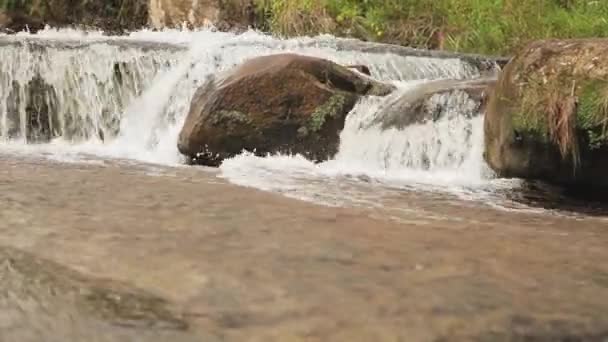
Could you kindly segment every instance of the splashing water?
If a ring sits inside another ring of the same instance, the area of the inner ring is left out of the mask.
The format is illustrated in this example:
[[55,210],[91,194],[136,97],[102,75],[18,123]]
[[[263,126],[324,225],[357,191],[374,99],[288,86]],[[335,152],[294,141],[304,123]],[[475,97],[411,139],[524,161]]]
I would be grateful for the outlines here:
[[[394,128],[383,130],[378,125],[370,126],[380,111],[381,106],[413,88],[422,81],[398,82],[399,91],[387,98],[370,97],[360,101],[350,114],[341,135],[340,151],[334,159],[317,165],[301,157],[278,155],[261,158],[247,152],[224,162],[221,167],[222,176],[238,184],[279,192],[301,199],[319,201],[329,204],[341,205],[345,199],[350,203],[354,197],[358,201],[367,196],[371,204],[383,192],[378,188],[421,189],[429,191],[447,191],[466,199],[475,194],[485,197],[489,194],[469,191],[508,184],[494,182],[491,172],[482,159],[483,139],[483,119],[473,114],[476,104],[464,94],[433,96],[430,101],[446,106],[447,110],[441,120],[413,125],[401,130]],[[344,193],[344,187],[354,180],[363,180],[366,186],[360,184],[356,194]]]
[[[461,194],[465,188],[488,186],[490,177],[482,158],[482,119],[471,114],[474,104],[463,94],[435,96],[430,101],[448,110],[441,120],[411,126],[401,130],[370,126],[382,106],[424,81],[447,78],[460,79],[477,77],[480,73],[475,67],[458,59],[437,59],[341,50],[335,47],[338,39],[328,36],[287,40],[279,40],[254,32],[238,35],[208,31],[191,32],[175,31],[154,32],[140,31],[125,37],[105,37],[99,34],[64,30],[46,30],[34,35],[24,34],[0,37],[0,66],[2,73],[0,88],[0,137],[5,151],[41,153],[74,158],[86,154],[109,158],[122,158],[178,166],[182,161],[176,147],[177,137],[195,90],[211,75],[234,66],[251,57],[267,54],[290,52],[326,58],[342,64],[363,64],[368,65],[374,78],[397,85],[400,90],[388,98],[367,97],[361,100],[349,116],[342,134],[339,152],[335,159],[316,165],[299,156],[271,156],[261,158],[245,153],[224,162],[219,174],[235,183],[290,194],[296,197],[316,200],[325,193],[325,202],[339,203],[350,190],[345,189],[353,181],[400,188],[413,186],[431,189],[457,189]],[[50,123],[41,122],[38,113],[45,110],[50,113]],[[43,91],[31,92],[32,87]]]

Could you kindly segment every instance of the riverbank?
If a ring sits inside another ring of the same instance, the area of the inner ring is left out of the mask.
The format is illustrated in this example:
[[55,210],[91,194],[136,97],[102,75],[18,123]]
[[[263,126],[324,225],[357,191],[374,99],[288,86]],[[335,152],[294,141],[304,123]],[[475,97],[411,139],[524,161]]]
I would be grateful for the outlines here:
[[350,36],[361,39],[429,49],[444,49],[452,51],[501,55],[510,55],[518,48],[532,40],[551,38],[608,37],[608,3],[600,1],[574,0],[540,0],[536,1],[518,0],[485,1],[471,0],[447,0],[425,1],[412,0],[398,1],[364,1],[342,0],[309,1],[259,0],[259,7],[265,15],[267,26],[275,33],[291,36],[325,33]]
[[64,0],[34,0],[20,1],[8,0],[0,3],[0,27],[18,31],[27,28],[35,31],[47,24],[56,27],[74,25],[87,28],[100,28],[113,34],[149,27],[155,28],[188,26],[194,28],[212,23],[221,30],[241,30],[249,27],[280,36],[290,37],[328,33],[336,36],[357,38],[368,41],[394,44],[418,48],[496,55],[510,55],[529,41],[548,38],[608,37],[608,3],[601,1],[573,0],[501,0],[497,1],[455,0],[420,1],[415,0],[389,1],[322,0],[232,0],[228,1],[210,0],[202,2],[189,0],[158,0],[78,1],[74,4]]
[[[91,329],[101,328],[99,341],[116,341],[125,336],[148,336],[150,329],[161,329],[155,336],[168,336],[180,342],[203,336],[209,341],[392,341],[400,338],[417,341],[460,340],[574,340],[599,341],[607,336],[608,265],[597,260],[605,260],[607,239],[602,218],[571,219],[554,215],[504,211],[466,202],[450,203],[439,196],[403,191],[395,201],[416,203],[403,220],[396,220],[380,208],[324,207],[226,183],[213,172],[195,168],[171,168],[115,161],[59,163],[43,159],[3,155],[0,159],[0,239],[2,263],[14,275],[0,282],[1,303],[17,309],[26,303],[35,322],[44,322],[44,336],[91,337]],[[0,319],[4,340],[16,336],[35,336],[36,325],[26,325],[5,309]],[[51,308],[62,315],[46,315],[37,308]],[[66,295],[66,285],[84,290]],[[28,287],[13,287],[18,278]],[[55,269],[54,277],[44,275]]]

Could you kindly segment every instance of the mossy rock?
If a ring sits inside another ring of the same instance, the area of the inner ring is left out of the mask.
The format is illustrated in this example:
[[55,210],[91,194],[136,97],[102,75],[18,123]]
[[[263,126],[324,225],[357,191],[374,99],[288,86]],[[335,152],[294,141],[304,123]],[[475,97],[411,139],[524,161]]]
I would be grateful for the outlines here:
[[281,153],[300,154],[314,161],[324,161],[337,153],[340,133],[344,126],[345,118],[360,97],[366,95],[388,95],[394,88],[329,61],[322,59],[292,54],[279,54],[254,58],[233,69],[206,82],[195,94],[183,128],[180,133],[178,145],[180,152],[189,157],[193,162],[210,166],[217,166],[224,160],[246,150],[263,156],[269,153]]
[[601,57],[608,53],[608,39],[573,39],[569,40],[549,40],[533,42],[520,51],[506,66],[491,97],[485,115],[485,160],[501,176],[544,180],[549,182],[568,185],[608,186],[608,61]]

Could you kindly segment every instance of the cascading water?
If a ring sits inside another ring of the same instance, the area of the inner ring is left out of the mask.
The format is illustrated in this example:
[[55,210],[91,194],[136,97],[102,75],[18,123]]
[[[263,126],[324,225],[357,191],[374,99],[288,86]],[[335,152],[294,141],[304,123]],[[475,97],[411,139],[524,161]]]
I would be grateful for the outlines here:
[[[357,169],[366,174],[377,174],[378,177],[435,183],[439,182],[452,183],[457,181],[472,182],[482,179],[483,166],[481,146],[483,135],[482,119],[477,112],[477,102],[469,97],[466,93],[457,91],[452,93],[435,95],[429,99],[428,105],[437,107],[444,111],[438,120],[417,124],[401,129],[393,128],[383,129],[376,125],[370,125],[378,118],[382,104],[392,99],[367,99],[359,105],[348,119],[341,137],[341,149],[334,162],[348,165],[347,169]],[[418,82],[412,82],[402,85],[396,97],[415,88]]]
[[353,110],[342,133],[340,151],[334,160],[316,165],[297,156],[273,156],[259,158],[246,153],[226,161],[220,169],[222,176],[239,184],[290,193],[306,198],[302,193],[317,193],[326,189],[328,178],[362,176],[397,184],[423,184],[471,185],[483,183],[485,169],[481,158],[482,140],[482,119],[473,115],[470,99],[464,94],[435,96],[430,101],[445,111],[441,120],[411,126],[404,129],[382,129],[370,124],[384,104],[426,80],[449,78],[462,79],[480,76],[477,68],[458,59],[439,59],[337,50],[334,37],[326,37],[279,40],[253,32],[236,35],[209,31],[193,32],[139,32],[127,37],[106,37],[73,33],[62,35],[61,31],[44,31],[36,35],[24,35],[7,38],[0,45],[0,65],[2,72],[0,88],[0,138],[7,150],[34,151],[63,155],[93,154],[108,158],[124,158],[166,164],[180,164],[176,140],[194,92],[210,75],[232,67],[251,57],[287,51],[326,58],[342,64],[363,64],[369,66],[373,77],[397,85],[400,90],[388,98],[365,98]]
[[176,53],[166,52],[145,53],[135,48],[122,48],[105,44],[94,45],[84,48],[67,49],[50,46],[43,48],[33,46],[30,44],[7,45],[0,49],[0,67],[2,71],[0,99],[0,139],[37,141],[60,137],[68,141],[78,142],[115,136],[118,132],[123,110],[133,99],[140,95],[155,75],[167,70],[176,63]]
[[[383,106],[425,81],[419,81],[396,82],[400,90],[387,98],[371,97],[361,100],[349,115],[342,133],[339,152],[334,159],[320,164],[315,164],[301,157],[279,155],[262,158],[246,153],[225,161],[221,167],[223,176],[238,184],[278,192],[301,199],[333,204],[340,204],[364,201],[369,206],[377,200],[382,188],[415,188],[419,189],[449,191],[460,196],[469,197],[472,193],[466,189],[487,186],[492,174],[482,159],[483,141],[483,120],[475,111],[478,105],[464,92],[436,95],[429,99],[429,106],[440,106],[444,112],[439,120],[417,124],[401,129],[392,128],[382,129],[379,124],[374,124]],[[354,180],[365,180],[365,185],[357,181],[357,187],[346,185]]]

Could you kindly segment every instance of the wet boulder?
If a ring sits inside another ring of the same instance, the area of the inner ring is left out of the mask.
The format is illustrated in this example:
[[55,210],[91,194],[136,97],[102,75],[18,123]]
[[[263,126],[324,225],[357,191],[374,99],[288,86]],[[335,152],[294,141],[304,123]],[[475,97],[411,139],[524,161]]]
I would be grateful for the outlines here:
[[380,109],[376,118],[371,125],[387,129],[391,128],[402,129],[411,125],[431,121],[437,121],[451,115],[460,115],[469,118],[482,114],[487,101],[488,95],[495,83],[496,78],[490,77],[470,80],[457,80],[447,79],[421,83],[408,90]]
[[520,51],[506,66],[489,101],[485,115],[485,160],[500,176],[542,180],[552,183],[580,187],[608,187],[608,60],[604,57],[608,52],[608,39],[574,39],[570,40],[549,40],[533,42]]
[[346,116],[362,95],[387,95],[393,90],[393,86],[378,82],[366,76],[327,60],[292,54],[280,54],[254,58],[227,72],[213,78],[197,90],[192,101],[188,115],[179,136],[178,147],[180,152],[200,164],[216,166],[223,160],[247,150],[262,155],[279,152],[301,154],[314,161],[326,160],[337,152],[340,132],[344,126]]

